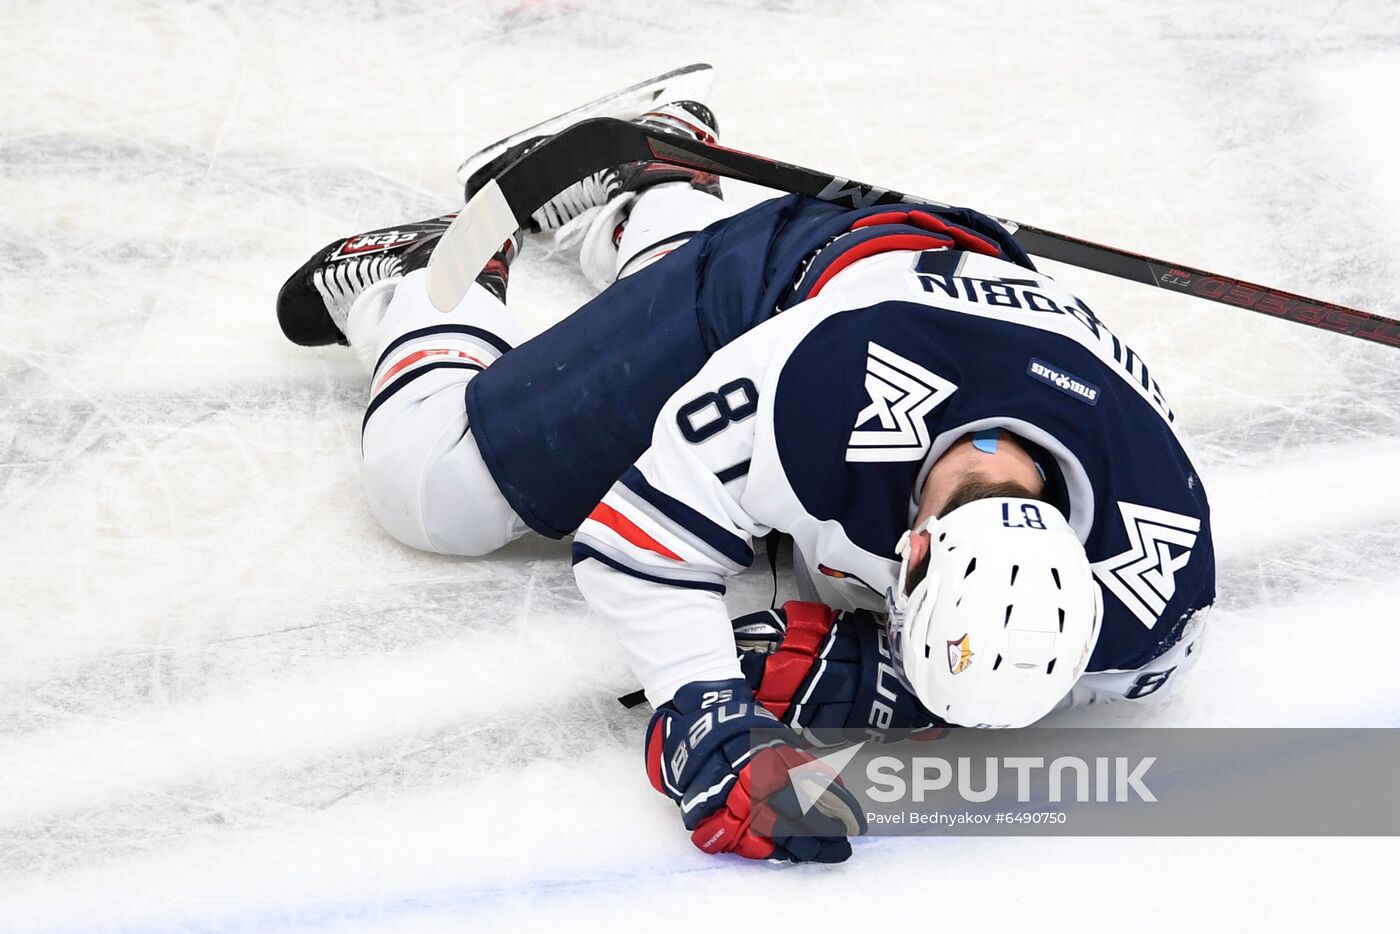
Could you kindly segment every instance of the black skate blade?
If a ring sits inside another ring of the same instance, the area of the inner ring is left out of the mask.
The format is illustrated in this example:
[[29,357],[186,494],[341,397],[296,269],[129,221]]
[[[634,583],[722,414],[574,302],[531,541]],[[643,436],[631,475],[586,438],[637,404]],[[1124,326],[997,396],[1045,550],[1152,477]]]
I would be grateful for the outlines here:
[[603,116],[625,119],[637,118],[659,101],[678,99],[706,100],[714,79],[713,66],[703,63],[695,63],[649,78],[630,86],[607,94],[496,141],[464,160],[456,172],[457,181],[464,186],[475,173],[509,148],[531,137],[555,134],[584,119]]

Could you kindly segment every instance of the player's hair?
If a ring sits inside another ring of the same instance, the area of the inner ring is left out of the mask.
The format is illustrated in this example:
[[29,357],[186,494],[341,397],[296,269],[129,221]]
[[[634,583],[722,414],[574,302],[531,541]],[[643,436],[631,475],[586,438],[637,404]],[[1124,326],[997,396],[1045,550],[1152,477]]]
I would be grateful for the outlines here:
[[[1030,499],[1053,504],[1048,493],[1048,484],[1042,484],[1041,490],[1037,492],[1019,483],[1011,481],[990,481],[974,474],[964,478],[937,515],[940,519],[962,506],[975,501],[992,497],[1013,497]],[[929,562],[925,560],[915,567],[910,568],[906,584],[907,592],[911,592],[928,572]]]
[[1039,491],[1031,489],[1020,483],[1009,481],[990,481],[974,474],[966,477],[954,491],[938,514],[940,519],[961,506],[981,499],[993,497],[1016,497],[1036,500],[1047,503],[1051,502],[1047,494],[1047,484],[1042,483]]

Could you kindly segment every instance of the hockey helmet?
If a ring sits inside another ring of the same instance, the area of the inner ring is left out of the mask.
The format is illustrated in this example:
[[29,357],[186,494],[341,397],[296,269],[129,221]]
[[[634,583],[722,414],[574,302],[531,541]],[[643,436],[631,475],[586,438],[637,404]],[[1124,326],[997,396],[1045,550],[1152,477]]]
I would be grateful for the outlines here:
[[[893,667],[900,678],[930,712],[958,726],[997,728],[1028,726],[1051,711],[1083,673],[1100,633],[1104,600],[1081,544],[1060,512],[1044,502],[1012,497],[993,497],[970,502],[903,535],[896,549],[902,563],[895,588],[887,591],[888,631]],[[929,535],[926,569],[911,568],[912,535]]]

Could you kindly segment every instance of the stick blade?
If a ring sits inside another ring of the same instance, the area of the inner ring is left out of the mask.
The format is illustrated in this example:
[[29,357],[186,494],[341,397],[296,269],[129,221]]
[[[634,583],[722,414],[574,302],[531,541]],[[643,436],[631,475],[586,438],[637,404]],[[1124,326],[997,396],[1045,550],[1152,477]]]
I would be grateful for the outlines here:
[[434,250],[427,267],[427,289],[430,300],[438,311],[446,313],[456,308],[487,263],[519,225],[510,206],[496,181],[491,180],[475,195],[453,221]]

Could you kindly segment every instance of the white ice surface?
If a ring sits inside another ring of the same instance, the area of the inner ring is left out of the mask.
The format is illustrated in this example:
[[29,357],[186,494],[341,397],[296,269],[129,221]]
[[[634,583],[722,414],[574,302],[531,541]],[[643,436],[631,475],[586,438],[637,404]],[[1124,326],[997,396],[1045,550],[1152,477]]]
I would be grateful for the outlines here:
[[[1400,312],[1400,19],[1393,2],[949,3],[912,0],[648,0],[93,2],[6,4],[0,30],[0,930],[365,931],[858,929],[1037,932],[1067,930],[1396,930],[1393,873],[1400,847],[1390,839],[864,839],[844,866],[780,868],[701,857],[641,773],[642,711],[623,712],[612,698],[632,686],[611,636],[584,613],[562,544],[531,540],[474,563],[412,553],[380,535],[358,492],[357,447],[364,378],[345,351],[299,349],[283,341],[271,313],[277,287],[317,247],[347,233],[428,215],[454,203],[453,168],[472,148],[603,91],[695,59],[720,67],[714,103],[732,145],[1397,316]],[[1184,697],[1157,713],[1090,709],[1062,723],[1400,726],[1400,353],[1069,269],[1053,269],[1151,361],[1196,449],[1215,508],[1221,592],[1207,650]],[[542,326],[587,294],[570,263],[532,243],[515,271],[512,305]],[[767,601],[760,573],[736,588],[737,607]],[[748,204],[760,193],[735,185],[730,198]]]

